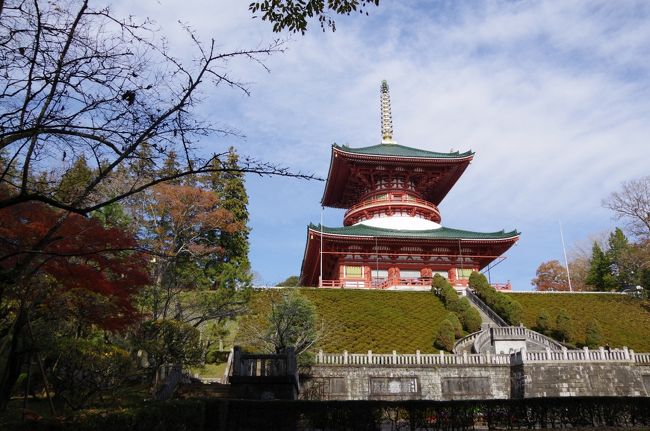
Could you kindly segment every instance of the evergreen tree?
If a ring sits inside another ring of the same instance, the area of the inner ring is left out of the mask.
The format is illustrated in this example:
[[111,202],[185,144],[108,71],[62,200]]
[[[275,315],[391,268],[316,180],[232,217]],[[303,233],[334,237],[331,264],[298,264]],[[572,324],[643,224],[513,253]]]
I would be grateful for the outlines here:
[[[460,318],[463,324],[464,329],[469,333],[472,333],[477,331],[481,328],[482,320],[480,313],[473,307],[469,306],[469,307],[464,309],[460,314]],[[464,297],[463,300],[468,301]]]
[[551,330],[551,317],[546,309],[542,309],[537,317],[536,322],[535,330],[543,334],[548,335]]
[[617,282],[616,278],[612,272],[612,262],[595,241],[592,250],[592,257],[590,261],[590,265],[589,272],[587,276],[586,283],[591,286],[597,291],[609,291],[616,290],[617,286]]
[[571,342],[574,338],[574,327],[573,322],[570,315],[566,310],[562,308],[556,317],[556,330],[555,328],[556,336],[563,342]]
[[608,242],[609,248],[606,254],[607,258],[611,262],[610,269],[617,282],[619,290],[620,289],[631,286],[633,283],[634,274],[629,271],[626,264],[626,257],[628,256],[630,249],[629,241],[620,228],[616,228],[615,231],[610,234]]
[[585,336],[585,343],[588,347],[593,348],[597,347],[602,345],[603,339],[602,332],[600,326],[596,320],[592,318],[588,323],[586,327]]
[[231,147],[228,152],[225,162],[214,161],[223,165],[224,171],[213,174],[208,179],[209,186],[219,197],[220,207],[232,213],[233,221],[240,225],[240,229],[234,232],[220,231],[216,240],[224,252],[215,261],[210,263],[209,268],[212,272],[215,279],[215,287],[236,287],[250,285],[252,278],[249,257],[249,239],[250,229],[248,225],[249,218],[248,207],[248,196],[246,191],[244,174],[240,172],[239,157],[235,149]]
[[439,326],[436,334],[436,338],[433,345],[440,349],[452,352],[455,340],[454,333],[454,328],[453,323],[446,319],[441,322]]
[[74,163],[61,178],[55,194],[56,198],[64,202],[70,203],[80,198],[85,189],[93,177],[93,171],[88,165],[86,158],[82,154]]
[[453,312],[449,312],[446,317],[446,320],[449,320],[452,324],[454,328],[454,334],[455,338],[461,338],[462,336],[463,327],[457,314]]

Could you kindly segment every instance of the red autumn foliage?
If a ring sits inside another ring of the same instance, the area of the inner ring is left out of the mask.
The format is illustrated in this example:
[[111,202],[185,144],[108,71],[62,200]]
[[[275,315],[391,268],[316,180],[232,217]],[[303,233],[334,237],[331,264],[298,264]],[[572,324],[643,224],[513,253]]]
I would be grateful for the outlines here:
[[132,300],[133,294],[149,282],[145,255],[136,251],[136,241],[133,235],[120,229],[103,226],[99,220],[62,212],[35,201],[0,209],[0,271],[7,282],[0,289],[0,299],[3,303],[16,304],[20,303],[47,308],[59,313],[66,312],[89,323],[93,323],[107,329],[119,329],[131,322],[136,313]]

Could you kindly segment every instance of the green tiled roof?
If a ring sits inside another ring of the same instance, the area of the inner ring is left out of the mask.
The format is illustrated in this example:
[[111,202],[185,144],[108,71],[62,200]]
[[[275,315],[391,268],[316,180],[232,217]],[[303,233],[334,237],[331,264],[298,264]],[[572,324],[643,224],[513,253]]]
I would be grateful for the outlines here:
[[[443,239],[460,239],[491,240],[512,238],[520,234],[515,230],[508,232],[503,230],[496,232],[476,232],[444,227],[438,229],[426,230],[400,230],[380,228],[360,224],[356,225],[343,227],[322,227],[324,233],[353,236],[383,237],[404,238]],[[310,224],[309,228],[315,231],[321,231],[320,225]]]
[[463,153],[456,151],[455,152],[443,153],[424,150],[408,147],[397,144],[381,144],[367,147],[357,148],[349,147],[345,145],[341,146],[334,144],[334,147],[347,152],[359,154],[370,155],[406,157],[431,158],[440,158],[447,159],[462,158],[470,156],[474,154],[472,151],[467,151]]

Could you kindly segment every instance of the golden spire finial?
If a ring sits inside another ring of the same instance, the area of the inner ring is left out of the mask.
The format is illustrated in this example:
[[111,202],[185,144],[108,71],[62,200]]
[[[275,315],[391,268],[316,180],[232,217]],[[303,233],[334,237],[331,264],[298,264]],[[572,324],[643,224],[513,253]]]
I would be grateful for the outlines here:
[[390,101],[389,88],[386,80],[383,80],[381,84],[381,93],[380,97],[381,107],[381,123],[382,143],[394,143],[393,138],[393,133],[392,118]]

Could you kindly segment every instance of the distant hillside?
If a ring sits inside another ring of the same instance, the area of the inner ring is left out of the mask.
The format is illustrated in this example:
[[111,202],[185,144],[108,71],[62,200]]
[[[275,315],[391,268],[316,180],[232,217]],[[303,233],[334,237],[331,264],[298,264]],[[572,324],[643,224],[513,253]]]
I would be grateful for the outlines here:
[[[438,325],[445,317],[446,311],[438,298],[430,292],[408,292],[328,289],[303,289],[299,291],[315,304],[318,314],[326,323],[328,333],[319,347],[328,352],[341,352],[346,349],[351,353],[363,353],[370,350],[376,353],[389,353],[395,350],[399,353],[413,353],[417,350],[429,353],[438,351],[432,345]],[[256,291],[251,300],[251,314],[243,319],[252,319],[269,306],[270,296],[280,295],[280,289]]]
[[584,343],[586,325],[592,319],[596,319],[601,327],[605,341],[612,347],[619,347],[626,346],[638,352],[650,352],[650,302],[623,295],[587,294],[533,294],[516,293],[510,295],[523,306],[524,314],[523,320],[525,325],[530,328],[534,327],[536,320],[542,309],[546,309],[550,315],[553,323],[558,312],[561,308],[565,308],[571,315],[575,323],[576,333],[578,343]]

